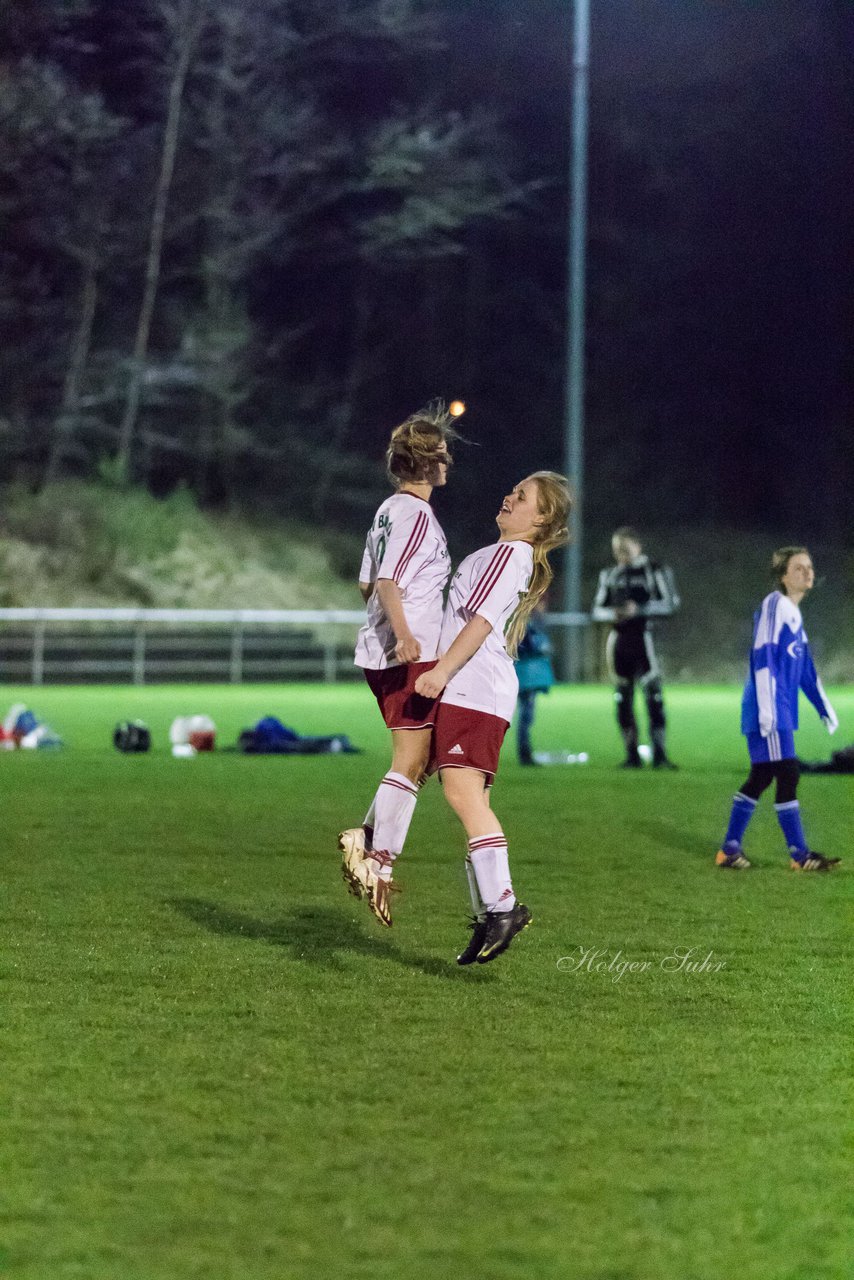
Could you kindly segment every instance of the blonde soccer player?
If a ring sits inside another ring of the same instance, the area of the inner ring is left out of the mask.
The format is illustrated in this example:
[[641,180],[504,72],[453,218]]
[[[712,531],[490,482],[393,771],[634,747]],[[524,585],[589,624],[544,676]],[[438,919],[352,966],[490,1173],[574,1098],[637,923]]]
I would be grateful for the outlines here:
[[394,862],[403,848],[429,757],[436,699],[415,692],[416,680],[436,663],[442,623],[444,592],[451,571],[445,535],[429,503],[434,487],[445,486],[452,461],[449,446],[457,437],[450,414],[439,403],[415,413],[392,432],[386,455],[387,472],[396,491],[380,505],[368,533],[359,578],[359,588],[367,606],[367,619],[358,636],[354,663],[362,668],[392,737],[392,765],[382,778],[362,826],[347,829],[339,835],[343,877],[353,895],[366,898],[372,912],[383,925],[391,927],[390,897]]
[[567,523],[571,502],[567,480],[554,472],[540,471],[525,478],[504,500],[496,518],[500,535],[497,542],[466,557],[453,579],[443,619],[439,661],[416,680],[415,691],[427,698],[442,698],[437,707],[431,766],[439,770],[445,797],[464,827],[468,841],[466,868],[473,906],[472,939],[457,960],[460,965],[490,962],[507,949],[513,938],[531,922],[531,911],[516,899],[510,876],[507,839],[491,807],[489,790],[497,770],[502,742],[513,716],[519,685],[512,660],[530,617],[552,579],[548,553],[568,540]]

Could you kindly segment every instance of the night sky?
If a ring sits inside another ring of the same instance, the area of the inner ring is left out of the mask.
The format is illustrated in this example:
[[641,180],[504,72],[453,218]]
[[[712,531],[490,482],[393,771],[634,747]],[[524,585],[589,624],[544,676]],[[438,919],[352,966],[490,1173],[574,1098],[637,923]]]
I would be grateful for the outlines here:
[[[849,538],[854,455],[850,442],[851,224],[851,6],[826,4],[689,4],[663,0],[593,0],[592,11],[587,368],[588,516],[596,526],[627,518],[674,524],[696,517],[779,529],[781,513],[797,508],[801,537]],[[477,91],[490,84],[524,140],[532,169],[553,180],[543,228],[510,240],[505,269],[541,273],[554,281],[552,323],[560,330],[568,135],[571,6],[541,0],[530,4],[478,4],[459,19],[462,43],[478,64]],[[550,349],[552,368],[512,406],[525,426],[507,437],[504,459],[524,469],[533,429],[557,463],[562,349],[558,341]],[[521,311],[515,318],[521,351],[542,337]],[[481,427],[475,394],[467,422],[475,435]],[[661,482],[651,494],[649,459],[655,459]]]

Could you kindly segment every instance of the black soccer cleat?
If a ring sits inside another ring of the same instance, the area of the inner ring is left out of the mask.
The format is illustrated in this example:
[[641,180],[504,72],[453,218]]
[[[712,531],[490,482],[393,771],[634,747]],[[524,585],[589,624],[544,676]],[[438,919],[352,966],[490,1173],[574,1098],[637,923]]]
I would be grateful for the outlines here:
[[815,851],[810,851],[801,858],[790,856],[790,865],[793,870],[804,872],[829,872],[842,861],[839,857],[827,857]]
[[661,755],[653,757],[652,766],[653,769],[664,769],[670,771],[678,771],[678,765],[676,764],[665,755]]
[[736,846],[731,848],[724,848],[719,850],[715,856],[715,863],[719,868],[740,870],[749,869],[752,865],[746,857],[740,847]]
[[491,961],[508,949],[513,938],[532,922],[532,914],[525,904],[517,902],[511,910],[506,912],[489,912],[486,918],[486,935],[482,946],[476,958],[478,963],[483,964]]
[[487,920],[472,916],[468,927],[472,930],[472,936],[466,948],[457,958],[457,963],[462,966],[471,964],[475,961],[486,939],[487,931]]

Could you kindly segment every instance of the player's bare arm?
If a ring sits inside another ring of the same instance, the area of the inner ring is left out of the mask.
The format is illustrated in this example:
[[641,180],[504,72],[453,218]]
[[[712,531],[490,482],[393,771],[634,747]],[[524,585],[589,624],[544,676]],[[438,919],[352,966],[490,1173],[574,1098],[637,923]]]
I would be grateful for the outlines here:
[[434,698],[440,695],[449,681],[481,647],[492,629],[492,623],[479,615],[475,615],[466,624],[454,640],[447,652],[431,670],[422,674],[415,683],[415,691],[422,696]]
[[401,663],[410,663],[419,662],[421,655],[421,644],[413,635],[406,620],[401,589],[394,580],[387,578],[379,578],[375,585],[377,596],[385,614],[391,624],[397,642],[395,648],[395,656]]
[[364,602],[367,603],[372,595],[375,583],[369,583],[360,581],[358,585],[360,593]]

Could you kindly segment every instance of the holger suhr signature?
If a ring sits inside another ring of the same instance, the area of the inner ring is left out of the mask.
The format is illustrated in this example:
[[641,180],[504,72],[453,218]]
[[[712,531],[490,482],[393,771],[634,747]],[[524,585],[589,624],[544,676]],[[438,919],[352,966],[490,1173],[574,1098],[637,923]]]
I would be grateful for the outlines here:
[[674,947],[667,955],[652,959],[630,960],[621,949],[612,950],[579,944],[573,954],[560,957],[556,966],[559,971],[569,973],[597,973],[610,975],[611,982],[618,982],[627,974],[646,973],[656,968],[668,973],[698,974],[717,973],[726,968],[726,961],[716,956],[713,951],[695,947]]

